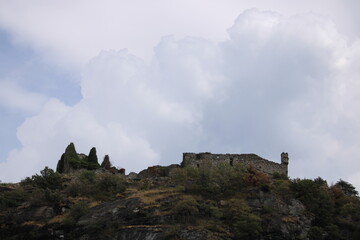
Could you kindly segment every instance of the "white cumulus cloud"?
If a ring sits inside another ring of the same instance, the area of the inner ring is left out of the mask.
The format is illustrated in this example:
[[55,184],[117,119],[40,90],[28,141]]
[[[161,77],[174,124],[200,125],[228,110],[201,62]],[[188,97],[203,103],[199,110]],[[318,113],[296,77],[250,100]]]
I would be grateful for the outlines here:
[[105,50],[91,60],[83,72],[81,83],[82,100],[74,106],[68,106],[55,99],[50,99],[38,115],[26,120],[18,130],[18,136],[23,147],[12,152],[6,162],[0,164],[1,177],[13,166],[20,164],[28,166],[11,178],[15,180],[30,174],[46,165],[54,167],[67,143],[73,141],[80,152],[86,152],[95,145],[101,157],[108,153],[115,165],[138,171],[150,165],[180,163],[182,152],[193,151],[232,152],[253,152],[271,160],[278,161],[281,151],[287,151],[290,155],[290,173],[292,177],[315,177],[319,175],[333,181],[350,178],[356,185],[360,185],[359,173],[360,141],[359,71],[360,44],[358,39],[347,39],[329,19],[312,14],[305,14],[286,17],[278,13],[251,9],[242,13],[228,30],[229,36],[228,40],[218,42],[196,37],[177,38],[173,36],[163,37],[154,49],[152,61],[148,63],[124,50]]
[[16,82],[8,80],[0,80],[0,105],[4,107],[18,110],[24,112],[28,114],[32,114],[38,112],[46,102],[48,100],[47,97],[41,94],[28,91],[17,84]]

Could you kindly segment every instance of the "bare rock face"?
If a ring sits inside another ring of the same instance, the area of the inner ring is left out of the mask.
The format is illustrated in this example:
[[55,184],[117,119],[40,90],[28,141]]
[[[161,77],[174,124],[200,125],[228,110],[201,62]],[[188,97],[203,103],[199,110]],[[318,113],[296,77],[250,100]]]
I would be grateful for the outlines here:
[[101,168],[103,168],[107,170],[110,170],[112,168],[112,164],[111,163],[108,155],[105,155],[105,156],[102,163],[101,164]]
[[99,168],[100,166],[98,162],[98,158],[96,153],[96,149],[94,146],[90,151],[88,157],[88,168],[89,170],[93,170]]
[[76,151],[75,146],[73,143],[70,143],[67,147],[65,151],[58,162],[57,167],[57,172],[62,173],[69,173],[71,170],[70,163],[80,161],[80,159]]

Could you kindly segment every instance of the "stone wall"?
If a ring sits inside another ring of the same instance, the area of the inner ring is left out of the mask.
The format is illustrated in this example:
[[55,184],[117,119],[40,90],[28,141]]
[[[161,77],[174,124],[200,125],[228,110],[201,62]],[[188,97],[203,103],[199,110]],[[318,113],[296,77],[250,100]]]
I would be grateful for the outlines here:
[[216,165],[220,163],[225,163],[231,166],[240,163],[244,164],[246,166],[251,166],[260,171],[271,175],[277,173],[287,175],[288,171],[288,161],[284,161],[280,164],[262,158],[255,154],[214,154],[207,152],[203,153],[183,153],[182,167],[191,166],[196,167],[200,167],[205,164]]

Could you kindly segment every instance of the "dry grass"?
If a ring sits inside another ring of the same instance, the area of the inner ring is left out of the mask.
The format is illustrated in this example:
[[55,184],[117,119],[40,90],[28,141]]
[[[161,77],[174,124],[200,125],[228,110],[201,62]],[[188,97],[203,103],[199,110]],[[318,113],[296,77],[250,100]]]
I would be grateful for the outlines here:
[[88,205],[89,208],[95,207],[96,206],[102,203],[99,201],[92,201],[94,202],[90,202]]
[[160,203],[162,199],[166,199],[166,198],[179,196],[179,192],[178,192],[173,189],[167,188],[163,188],[165,189],[155,189],[140,191],[135,191],[131,194],[130,198],[139,198],[146,207],[153,207],[160,206],[159,201]]
[[90,199],[87,197],[70,197],[68,198],[70,202],[75,203],[82,201],[88,202]]
[[283,217],[281,220],[284,222],[289,223],[297,223],[299,222],[299,218],[298,217],[294,217],[288,216],[287,217]]
[[45,224],[41,222],[35,221],[27,221],[21,224],[24,225],[22,226],[28,225],[40,227],[43,227]]
[[47,224],[60,223],[62,223],[67,217],[68,219],[69,213],[65,213],[61,215],[58,215],[54,217],[47,222]]

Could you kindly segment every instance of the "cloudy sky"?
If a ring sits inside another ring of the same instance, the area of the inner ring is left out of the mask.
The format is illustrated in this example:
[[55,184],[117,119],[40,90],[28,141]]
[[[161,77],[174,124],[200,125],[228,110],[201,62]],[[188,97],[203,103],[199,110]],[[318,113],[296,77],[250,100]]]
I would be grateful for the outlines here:
[[152,1],[78,0],[34,0],[30,1],[0,0],[0,181],[5,182],[18,181],[37,172],[47,166],[54,168],[61,154],[70,142],[74,142],[79,152],[87,153],[93,145],[97,148],[99,159],[108,153],[114,165],[126,168],[127,172],[139,171],[150,165],[180,163],[183,152],[254,153],[279,163],[281,152],[288,151],[290,159],[289,171],[291,177],[322,177],[333,183],[342,178],[360,187],[360,18],[360,2],[356,0],[272,0],[241,1],[237,0],[156,0]]

